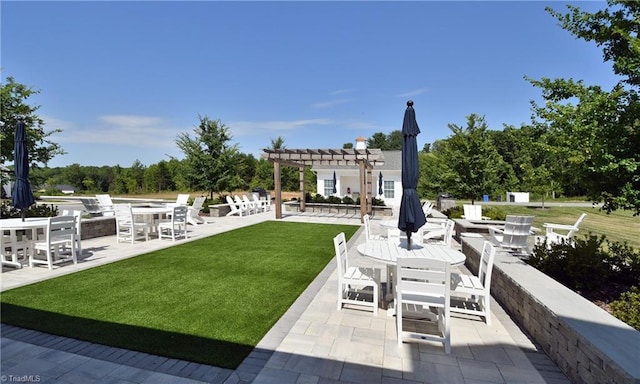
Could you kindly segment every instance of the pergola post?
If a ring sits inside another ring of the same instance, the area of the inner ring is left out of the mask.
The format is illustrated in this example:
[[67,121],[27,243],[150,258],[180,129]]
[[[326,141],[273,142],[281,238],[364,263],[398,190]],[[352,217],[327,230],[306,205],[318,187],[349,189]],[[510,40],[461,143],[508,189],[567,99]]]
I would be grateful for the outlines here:
[[367,176],[366,180],[367,186],[367,212],[370,216],[372,213],[372,169],[371,167],[367,167],[367,173],[366,171]]
[[366,189],[367,185],[366,181],[365,162],[364,160],[359,161],[360,185],[360,192],[361,190],[360,199],[361,223],[365,222],[364,221],[364,216],[367,211],[367,193]]
[[301,212],[305,212],[306,207],[305,206],[306,201],[305,196],[305,176],[304,167],[300,167],[299,169],[300,189],[300,210]]
[[274,167],[274,176],[275,198],[275,206],[276,210],[275,211],[276,219],[282,219],[282,208],[281,185],[281,176],[280,163],[276,161],[273,163]]

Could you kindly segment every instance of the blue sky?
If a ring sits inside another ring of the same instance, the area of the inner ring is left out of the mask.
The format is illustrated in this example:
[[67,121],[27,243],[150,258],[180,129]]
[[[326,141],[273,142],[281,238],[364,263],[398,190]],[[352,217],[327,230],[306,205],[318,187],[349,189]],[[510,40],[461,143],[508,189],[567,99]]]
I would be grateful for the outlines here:
[[[259,156],[275,137],[283,136],[286,148],[339,148],[358,137],[400,130],[407,99],[412,99],[422,133],[418,138],[419,147],[450,135],[449,122],[464,126],[469,113],[484,115],[490,129],[502,130],[503,124],[518,126],[531,120],[530,100],[540,100],[540,92],[522,77],[574,78],[609,89],[617,80],[609,64],[603,62],[600,48],[571,36],[543,9],[548,5],[564,12],[565,1],[423,2],[334,2],[96,1],[40,2],[4,0],[1,4],[1,69],[3,82],[7,75],[42,92],[27,101],[38,104],[47,129],[63,129],[52,137],[68,154],[54,158],[48,166],[85,165],[120,165],[128,168],[137,159],[147,166],[173,157],[184,158],[174,142],[182,131],[192,135],[201,115],[224,122],[242,152]],[[571,2],[589,13],[606,7],[605,1]]]

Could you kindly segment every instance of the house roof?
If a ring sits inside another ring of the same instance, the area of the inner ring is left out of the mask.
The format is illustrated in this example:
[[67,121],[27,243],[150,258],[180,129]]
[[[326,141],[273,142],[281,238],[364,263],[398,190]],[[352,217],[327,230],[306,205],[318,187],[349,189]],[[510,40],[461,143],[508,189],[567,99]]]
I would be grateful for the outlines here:
[[[383,171],[388,170],[400,171],[402,167],[401,155],[401,151],[397,150],[393,151],[381,151],[384,159],[384,164],[375,164],[374,169]],[[312,169],[317,170],[329,170],[352,169],[357,169],[357,165],[326,165],[314,164]]]

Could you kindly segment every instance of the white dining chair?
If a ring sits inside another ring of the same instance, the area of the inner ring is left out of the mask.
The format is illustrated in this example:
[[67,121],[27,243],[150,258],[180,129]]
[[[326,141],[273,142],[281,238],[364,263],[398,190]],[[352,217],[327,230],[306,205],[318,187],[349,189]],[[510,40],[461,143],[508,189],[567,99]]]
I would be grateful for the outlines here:
[[[338,294],[337,309],[341,310],[344,304],[363,306],[372,308],[374,315],[378,313],[379,294],[380,288],[379,280],[380,271],[373,268],[369,268],[350,266],[348,260],[348,252],[345,234],[342,232],[333,238],[336,255],[338,280]],[[371,301],[367,300],[371,297]]]
[[480,255],[479,264],[477,275],[472,275],[452,273],[451,282],[451,293],[452,301],[451,312],[474,315],[484,317],[487,325],[491,326],[490,300],[491,302],[490,291],[492,272],[496,250],[493,244],[488,241],[484,241],[483,247]]
[[[451,277],[450,266],[448,262],[425,258],[415,257],[399,257],[396,272],[397,279],[396,284],[396,320],[398,345],[402,345],[403,341],[434,341],[442,343],[447,354],[451,353],[450,322],[450,289]],[[426,322],[431,323],[435,321],[437,328],[432,330],[425,326]]]

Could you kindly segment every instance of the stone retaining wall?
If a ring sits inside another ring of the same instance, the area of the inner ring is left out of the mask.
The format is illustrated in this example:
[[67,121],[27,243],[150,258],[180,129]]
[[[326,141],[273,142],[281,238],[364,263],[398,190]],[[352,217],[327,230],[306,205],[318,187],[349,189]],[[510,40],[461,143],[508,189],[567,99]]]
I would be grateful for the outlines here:
[[[513,319],[532,337],[567,376],[575,383],[596,384],[602,383],[633,384],[640,384],[640,332],[634,329],[526,263],[519,258],[498,250],[495,260],[491,285],[491,295],[500,303]],[[484,239],[464,238],[462,242],[462,248],[467,258],[466,267],[473,272],[477,271],[480,252]]]

